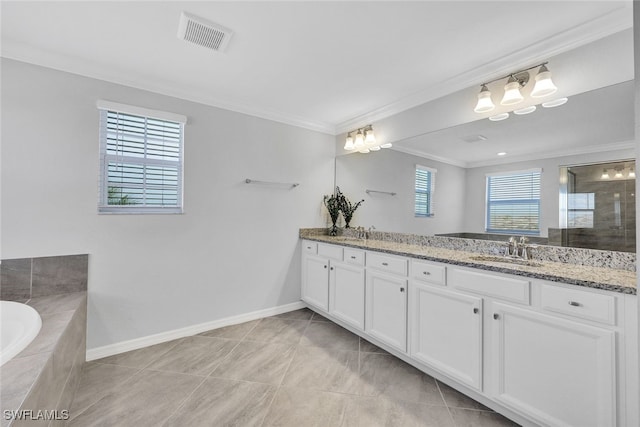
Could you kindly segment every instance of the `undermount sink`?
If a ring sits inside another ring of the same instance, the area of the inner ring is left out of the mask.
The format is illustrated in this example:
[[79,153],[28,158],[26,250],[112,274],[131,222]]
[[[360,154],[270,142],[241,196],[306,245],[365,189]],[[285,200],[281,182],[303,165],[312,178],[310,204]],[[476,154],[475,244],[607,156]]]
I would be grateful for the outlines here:
[[501,256],[479,255],[470,257],[473,261],[494,262],[521,265],[525,266],[534,267],[540,267],[543,265],[531,260],[525,260],[520,258],[516,258]]

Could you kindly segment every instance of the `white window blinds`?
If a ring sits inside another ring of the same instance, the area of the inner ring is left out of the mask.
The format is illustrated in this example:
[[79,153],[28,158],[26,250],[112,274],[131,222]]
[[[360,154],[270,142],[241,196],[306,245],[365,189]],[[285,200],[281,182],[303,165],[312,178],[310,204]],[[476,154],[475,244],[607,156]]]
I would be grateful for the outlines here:
[[487,232],[516,232],[520,234],[539,234],[540,228],[540,199],[541,169],[487,175],[487,204],[486,227]]
[[[106,108],[100,110],[100,152],[101,168],[99,212],[112,213],[180,213],[182,209],[183,136],[184,122],[151,117],[139,114],[145,111],[136,107],[136,114]],[[174,117],[179,116],[166,113]]]
[[435,185],[435,178],[436,170],[434,169],[419,165],[416,165],[415,174],[415,203],[414,212],[416,217],[430,217],[434,215],[434,206],[433,197]]

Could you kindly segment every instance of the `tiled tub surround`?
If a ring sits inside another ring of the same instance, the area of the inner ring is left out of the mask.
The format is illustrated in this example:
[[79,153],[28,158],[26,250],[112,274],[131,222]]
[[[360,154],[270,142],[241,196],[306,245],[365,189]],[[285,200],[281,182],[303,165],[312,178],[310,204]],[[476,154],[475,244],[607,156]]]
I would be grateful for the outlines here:
[[75,292],[87,291],[88,263],[88,254],[81,255],[72,255],[14,259],[4,259],[0,265],[0,299],[24,302],[31,298]]
[[64,418],[64,411],[69,410],[80,376],[86,353],[87,285],[88,255],[73,255],[35,258],[4,260],[0,266],[2,299],[24,302],[37,310],[42,319],[42,327],[36,338],[20,353],[0,368],[0,412],[2,416],[0,427],[10,426],[14,427],[37,425],[51,426],[64,425],[63,419],[53,420],[11,420],[7,411],[33,411],[30,416],[37,419],[39,410],[53,411],[54,417]]
[[636,255],[632,253],[546,246],[538,246],[533,253],[533,257],[538,266],[532,266],[473,260],[478,254],[493,255],[500,255],[501,246],[498,242],[470,239],[434,236],[426,236],[374,231],[369,234],[368,239],[356,239],[352,231],[348,230],[341,236],[334,237],[326,235],[326,229],[300,229],[300,237],[304,239],[337,244],[344,246],[378,251],[398,255],[516,275],[636,295],[636,278],[635,265]]

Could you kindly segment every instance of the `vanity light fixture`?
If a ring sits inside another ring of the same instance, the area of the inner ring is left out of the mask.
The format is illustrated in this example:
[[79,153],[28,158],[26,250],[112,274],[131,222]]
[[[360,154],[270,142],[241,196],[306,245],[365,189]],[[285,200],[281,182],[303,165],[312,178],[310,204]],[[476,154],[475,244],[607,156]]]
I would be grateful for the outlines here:
[[[382,148],[389,148],[393,145],[389,143],[380,144],[377,140],[372,125],[370,124],[361,128],[348,132],[345,142],[344,149],[348,151],[355,151],[366,154],[372,151],[378,151]],[[355,132],[355,138],[352,136]]]
[[[506,106],[516,105],[525,99],[521,91],[528,83],[530,79],[530,75],[529,71],[539,67],[538,73],[535,77],[535,84],[533,89],[530,94],[532,98],[541,98],[555,93],[558,89],[551,79],[551,73],[547,66],[548,62],[544,62],[481,84],[481,88],[480,92],[477,96],[477,103],[474,109],[475,113],[483,113],[491,111],[495,108],[488,85],[499,80],[508,79],[504,87],[504,92],[500,104]],[[543,104],[544,107],[551,107],[561,105],[566,102],[566,97]],[[529,106],[513,112],[520,115],[532,113],[537,108],[534,106]],[[499,121],[507,118],[500,114],[489,118],[496,122],[496,117],[500,117]]]
[[552,94],[556,92],[557,88],[554,84],[551,79],[551,73],[548,69],[546,63],[541,65],[538,73],[535,78],[536,82],[534,88],[531,93],[531,97],[537,98],[544,97]]
[[509,118],[509,113],[505,113],[507,112],[493,116],[489,117],[489,120],[494,121],[501,121],[506,119]]
[[517,115],[524,115],[529,114],[535,111],[536,111],[536,106],[534,105],[526,107],[516,110],[514,110],[513,113]]
[[628,174],[628,178],[633,179],[637,178],[636,177],[635,170],[633,169],[631,169]]
[[619,178],[623,178],[622,169],[616,168],[615,171],[614,178],[619,179]]
[[607,169],[603,169],[603,172],[601,176],[601,179],[610,179],[610,177],[608,173]]
[[564,97],[560,98],[550,101],[540,104],[545,108],[551,108],[559,106],[565,104],[568,100],[568,98]]
[[481,85],[481,90],[478,96],[478,101],[476,106],[474,109],[475,112],[480,113],[491,111],[495,108],[495,106],[492,101],[491,97],[491,93],[485,84]]

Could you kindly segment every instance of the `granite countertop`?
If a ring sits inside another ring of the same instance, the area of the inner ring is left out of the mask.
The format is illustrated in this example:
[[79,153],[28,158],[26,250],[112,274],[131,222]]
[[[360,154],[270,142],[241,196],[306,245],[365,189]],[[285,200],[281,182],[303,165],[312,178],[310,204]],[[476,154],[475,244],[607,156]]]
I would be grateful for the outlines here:
[[380,240],[365,239],[357,239],[349,237],[320,235],[303,235],[303,239],[368,250],[372,250],[397,255],[461,266],[552,281],[629,294],[636,294],[636,272],[627,270],[581,265],[559,262],[533,260],[527,265],[514,264],[505,262],[482,260],[481,258],[498,260],[500,258],[480,254],[475,252]]

